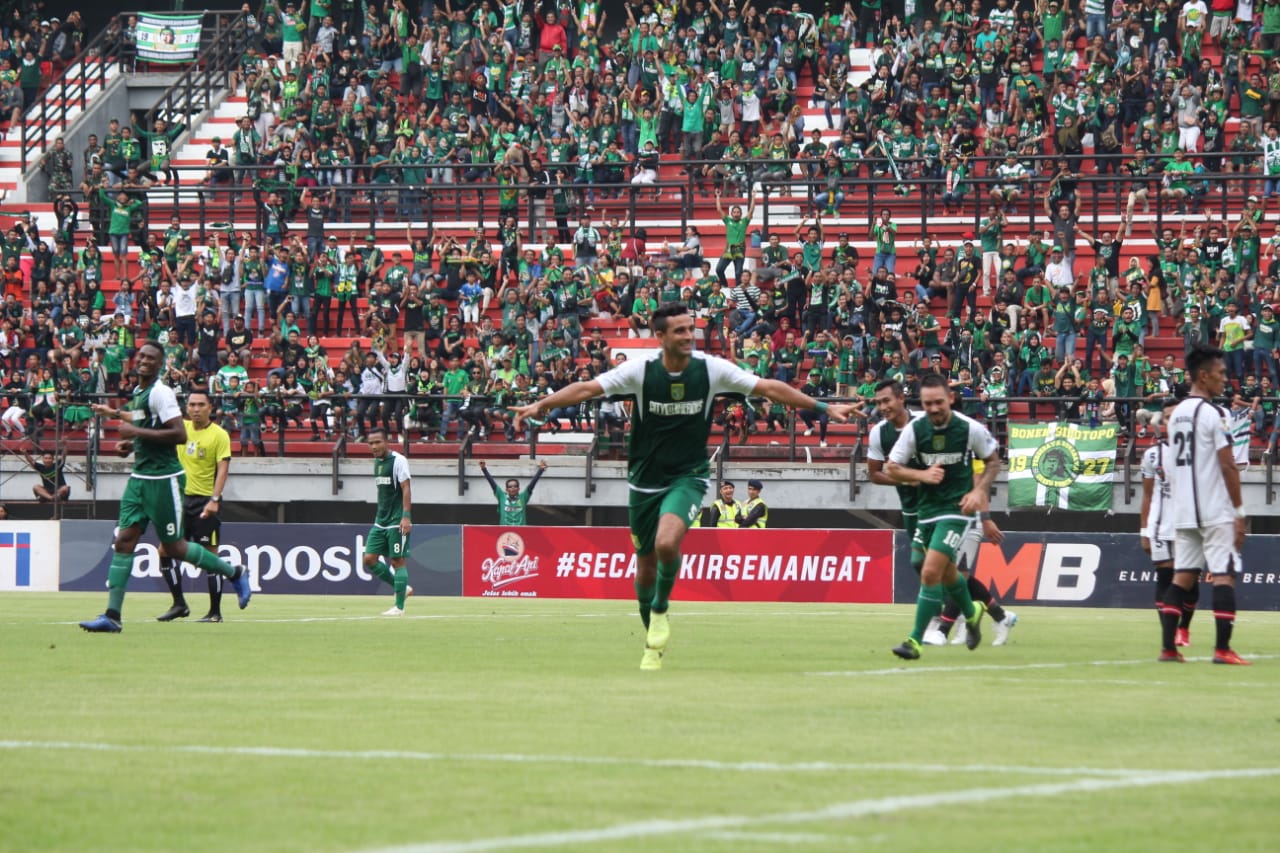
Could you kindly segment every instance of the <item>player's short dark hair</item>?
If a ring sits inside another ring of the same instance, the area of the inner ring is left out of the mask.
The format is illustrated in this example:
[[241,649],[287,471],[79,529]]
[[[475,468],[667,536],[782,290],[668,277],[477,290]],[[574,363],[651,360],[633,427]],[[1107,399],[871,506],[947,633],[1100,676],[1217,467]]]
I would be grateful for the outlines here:
[[381,435],[386,440],[386,430],[381,427],[372,427],[366,431],[366,438],[371,438],[375,435]]
[[939,388],[949,391],[950,387],[948,380],[942,374],[930,372],[924,375],[920,382],[920,387],[922,391],[926,388]]
[[888,389],[896,397],[900,398],[906,396],[901,382],[895,379],[886,379],[878,382],[874,387],[874,391],[877,393],[882,390]]
[[663,303],[653,313],[651,319],[651,326],[654,332],[666,332],[668,318],[688,315],[688,306],[682,302],[676,301]]
[[514,485],[518,488],[519,484],[518,480],[514,478],[510,478],[505,481],[504,486],[508,488]]
[[138,352],[147,347],[153,347],[163,360],[164,357],[164,347],[157,341],[149,339],[141,344],[138,348]]
[[187,393],[187,401],[190,402],[191,398],[197,396],[202,396],[206,398],[206,400],[212,403],[212,397],[208,391],[200,388],[195,388]]
[[1225,352],[1220,348],[1198,342],[1192,346],[1185,359],[1186,372],[1194,384],[1197,373],[1210,367],[1214,361],[1225,360]]

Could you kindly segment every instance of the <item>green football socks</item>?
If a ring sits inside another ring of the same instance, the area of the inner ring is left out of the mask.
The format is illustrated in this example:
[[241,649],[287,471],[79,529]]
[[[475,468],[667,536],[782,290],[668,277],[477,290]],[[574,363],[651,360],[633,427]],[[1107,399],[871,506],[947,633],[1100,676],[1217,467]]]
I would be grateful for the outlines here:
[[394,570],[393,584],[395,595],[395,606],[400,609],[403,610],[407,593],[408,583],[408,574],[407,567],[403,566]]
[[634,583],[641,619],[646,629],[648,628],[650,620],[651,603],[654,595],[655,586],[651,584],[645,585],[638,580]]
[[960,606],[961,612],[967,620],[975,614],[974,603],[969,591],[967,578],[963,575],[959,575],[955,581],[945,587],[947,595]]
[[124,598],[127,584],[131,574],[133,562],[133,554],[123,554],[114,551],[108,573],[108,584],[109,592],[107,610],[107,614],[118,621]]
[[931,586],[922,586],[918,595],[915,616],[915,624],[910,636],[918,642],[922,642],[924,633],[931,620],[941,614],[943,605],[943,585],[933,585]]
[[669,606],[669,598],[681,566],[681,561],[677,559],[669,562],[659,561],[657,567],[657,581],[650,607],[652,612],[662,613],[666,612]]
[[370,566],[369,569],[373,575],[388,584],[394,586],[395,582],[394,574],[389,566],[385,562],[379,561]]
[[185,560],[205,571],[231,578],[236,574],[236,568],[217,557],[216,554],[193,542],[188,542]]

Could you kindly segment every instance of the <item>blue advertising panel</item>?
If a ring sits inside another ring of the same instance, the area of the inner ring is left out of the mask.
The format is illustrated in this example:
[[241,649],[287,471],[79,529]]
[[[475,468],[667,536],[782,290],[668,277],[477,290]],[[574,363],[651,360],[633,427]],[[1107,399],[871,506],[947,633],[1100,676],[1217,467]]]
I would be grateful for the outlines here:
[[[1033,533],[1011,532],[1000,545],[983,542],[977,561],[977,578],[987,584],[1002,603],[1061,606],[1144,608],[1154,606],[1155,573],[1149,557],[1141,548],[1138,534]],[[1273,556],[1280,547],[1280,536],[1251,536],[1246,539],[1242,560],[1243,570],[1237,578],[1237,602],[1241,610],[1280,610],[1280,573]],[[919,579],[910,566],[906,537],[899,536],[895,570],[894,598],[897,603],[914,603],[919,589]]]
[[[279,594],[386,594],[390,588],[375,579],[363,568],[362,557],[368,526],[349,524],[316,525],[298,524],[225,523],[217,553],[226,561],[245,565],[250,571],[255,591]],[[408,565],[410,580],[418,595],[461,596],[461,525],[416,525],[412,531]],[[110,521],[65,521],[61,524],[61,590],[105,590],[114,525]],[[153,531],[148,531],[136,553],[130,589],[164,591],[157,545]],[[184,576],[191,579],[203,573],[184,564]]]

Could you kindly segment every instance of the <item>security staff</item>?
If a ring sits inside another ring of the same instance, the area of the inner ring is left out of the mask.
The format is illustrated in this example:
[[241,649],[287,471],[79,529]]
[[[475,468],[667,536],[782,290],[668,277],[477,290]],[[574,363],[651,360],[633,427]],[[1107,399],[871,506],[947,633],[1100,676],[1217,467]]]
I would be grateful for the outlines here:
[[743,506],[742,514],[738,524],[740,528],[766,528],[768,519],[768,507],[760,497],[762,486],[761,481],[753,479],[748,481],[748,500]]
[[[186,475],[186,484],[183,508],[183,526],[185,537],[212,552],[216,552],[221,521],[220,512],[231,456],[231,442],[228,434],[220,425],[211,422],[212,406],[209,394],[197,389],[189,394],[186,407],[187,417],[184,421],[188,440],[180,447],[178,455]],[[162,565],[162,574],[173,597],[173,606],[157,619],[165,622],[187,617],[190,613],[182,591],[179,564],[167,558]],[[222,593],[222,576],[207,574],[211,609],[199,622],[221,622],[220,602]]]
[[719,528],[726,528],[737,529],[743,513],[743,505],[734,499],[735,485],[729,481],[724,481],[719,488],[719,498],[711,504],[709,526]]

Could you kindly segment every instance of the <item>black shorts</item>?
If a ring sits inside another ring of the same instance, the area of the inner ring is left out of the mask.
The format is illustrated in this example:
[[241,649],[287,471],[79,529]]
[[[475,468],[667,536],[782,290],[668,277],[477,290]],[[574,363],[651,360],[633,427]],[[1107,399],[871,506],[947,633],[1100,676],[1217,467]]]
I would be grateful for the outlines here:
[[218,544],[221,519],[218,514],[202,518],[201,513],[209,501],[209,496],[187,495],[183,500],[183,527],[187,541],[196,543],[214,552]]

